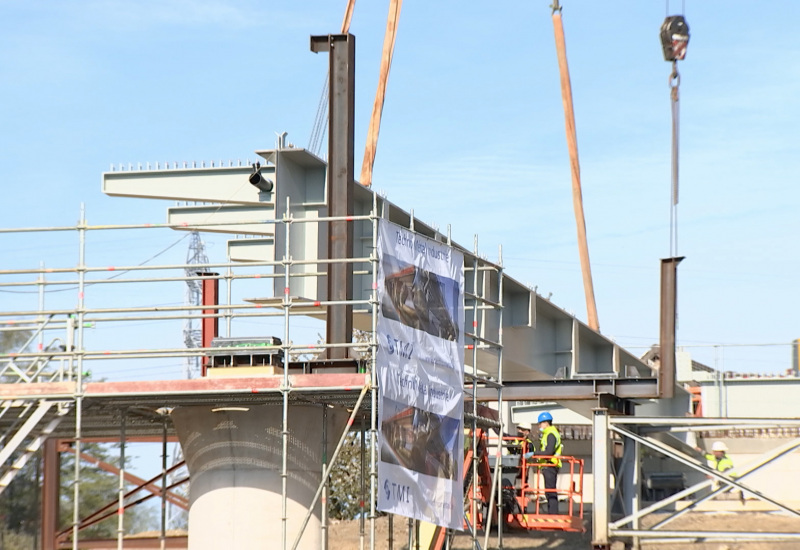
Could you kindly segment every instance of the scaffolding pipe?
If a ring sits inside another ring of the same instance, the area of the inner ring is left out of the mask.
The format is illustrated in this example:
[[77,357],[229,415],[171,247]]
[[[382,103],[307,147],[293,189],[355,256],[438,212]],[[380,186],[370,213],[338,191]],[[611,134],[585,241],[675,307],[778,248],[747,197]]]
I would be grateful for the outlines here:
[[370,388],[368,386],[364,386],[361,391],[358,399],[349,417],[346,425],[328,464],[326,466],[321,481],[309,506],[300,528],[292,546],[292,550],[296,550],[301,538],[310,518],[313,513],[313,509],[328,484],[328,478],[346,439],[349,431],[359,410],[363,400]]
[[715,470],[703,466],[665,445],[637,435],[626,429],[611,425],[610,429],[622,435],[630,438],[660,452],[665,455],[694,469],[712,476],[726,484],[733,486],[739,489],[753,494],[759,498],[768,502],[796,516],[800,516],[799,512],[760,492],[741,485],[736,481]]
[[[477,454],[478,444],[476,436],[477,428],[477,400],[475,396],[477,393],[477,349],[475,345],[477,338],[475,335],[469,335],[473,338],[472,369],[473,379],[472,384],[473,396],[472,403],[473,413],[472,426],[472,497],[471,501],[472,521],[470,528],[472,538],[473,548],[478,548],[477,533],[477,498],[478,476],[478,458]],[[474,253],[475,257],[473,261],[474,268],[473,277],[473,284],[474,294],[478,296],[478,237],[476,233],[474,237]],[[473,329],[477,333],[478,323],[478,319],[477,300],[473,300],[473,312],[472,321]]]
[[[123,550],[123,543],[125,530],[124,527],[124,518],[125,478],[125,464],[126,458],[125,454],[126,448],[126,421],[127,413],[123,410],[121,419],[119,461],[120,461],[119,470],[118,501],[117,514],[118,514],[117,537],[117,550]],[[81,458],[76,454],[76,461]]]
[[[499,245],[498,263],[500,267],[497,272],[498,280],[498,314],[499,318],[498,323],[498,409],[500,424],[498,431],[501,439],[504,432],[503,397],[503,345],[504,299],[504,287],[503,252],[502,245]],[[502,448],[501,446],[497,463],[496,461],[496,469],[499,469],[497,489],[498,525],[498,547],[502,550],[503,546],[503,529],[505,518],[502,513],[502,473],[503,469],[502,458]],[[488,549],[488,541],[485,545]]]
[[[365,540],[365,488],[365,476],[366,472],[365,465],[365,461],[366,455],[365,451],[366,443],[365,439],[366,431],[366,423],[363,415],[360,422],[360,435],[359,439],[360,443],[359,466],[360,472],[359,480],[360,484],[359,495],[359,550],[364,550]],[[391,526],[389,530],[390,532],[389,537],[391,541]]]
[[163,434],[162,445],[162,470],[161,477],[160,530],[160,549],[165,550],[166,546],[167,507],[167,501],[168,489],[167,485],[168,465],[168,457],[167,453],[168,443],[166,419],[164,419],[162,425]]
[[752,540],[767,540],[771,541],[788,540],[795,540],[800,539],[800,533],[761,532],[757,531],[680,531],[620,530],[615,533],[619,536],[630,537],[636,536],[642,538],[673,538],[706,539],[716,540],[718,538],[723,538],[735,540],[747,539]]
[[79,277],[77,319],[77,344],[76,363],[77,371],[76,376],[75,409],[76,413],[75,424],[75,436],[74,441],[76,456],[74,463],[73,513],[72,530],[72,542],[73,550],[79,550],[80,508],[80,479],[81,469],[80,462],[82,432],[81,427],[82,415],[83,379],[84,324],[85,308],[85,253],[86,243],[85,234],[86,230],[85,205],[81,203],[80,212],[80,220],[78,225],[79,241],[79,250],[78,269]]
[[[201,268],[212,269],[218,269],[230,267],[241,267],[241,263],[229,262],[220,263],[192,264],[141,265],[123,266],[86,267],[80,271],[87,273],[122,272],[197,269]],[[0,275],[12,275],[39,274],[46,273],[50,274],[78,272],[79,268],[48,268],[0,270]],[[330,259],[324,258],[318,258],[311,260],[299,260],[292,262],[297,265],[318,264],[344,264],[366,262],[368,258],[351,258]],[[248,263],[248,267],[264,267],[281,265],[281,261],[257,261]],[[47,282],[46,285],[62,285],[66,283],[59,281]],[[293,218],[292,223],[302,222],[304,218]],[[34,281],[28,286],[33,286],[40,283]],[[319,218],[313,218],[314,223],[322,220]],[[346,222],[356,221],[347,217]],[[93,279],[90,284],[96,283]]]
[[[290,267],[291,263],[290,250],[290,232],[291,224],[294,220],[291,214],[290,203],[290,197],[286,196],[286,208],[283,215],[285,238],[284,254],[282,262],[284,274],[284,293],[282,302],[284,315],[284,340],[282,344],[285,348],[284,353],[287,368],[284,368],[283,379],[281,386],[282,404],[282,421],[281,428],[282,450],[281,475],[281,518],[282,522],[281,533],[281,550],[286,550],[288,513],[287,499],[288,465],[288,434],[289,382],[288,374],[290,330],[289,325],[289,309],[291,305],[289,293],[290,283]],[[298,535],[302,536],[303,527]]]
[[[238,225],[271,224],[279,224],[281,220],[265,218],[239,221],[206,222],[195,224],[176,223],[172,224],[163,223],[155,224],[125,224],[83,225],[83,229],[88,231],[105,230],[146,229],[167,228],[185,230],[189,227],[197,228]],[[80,224],[76,226],[59,226],[23,228],[0,228],[0,234],[11,233],[50,232],[73,231],[81,228]],[[302,223],[312,223],[334,221],[345,221],[368,220],[370,215],[354,215],[352,216],[332,216],[303,219],[299,218],[295,221]]]
[[[373,192],[373,205],[371,214],[372,230],[372,251],[370,255],[370,261],[372,266],[371,319],[371,328],[372,332],[370,344],[371,351],[370,364],[370,398],[371,402],[370,423],[370,536],[370,550],[375,550],[376,520],[377,470],[377,378],[376,360],[378,347],[377,333],[378,309],[379,304],[377,297],[378,281],[377,277],[378,269],[377,239],[379,219],[377,209],[377,194]],[[393,536],[390,528],[390,542]]]
[[[763,458],[754,464],[749,465],[737,476],[737,480],[741,480],[769,463],[794,450],[800,446],[800,440],[795,440],[789,444],[767,455],[767,458]],[[651,527],[651,529],[656,529],[674,520],[688,512],[693,508],[702,503],[725,491],[729,490],[730,486],[726,485],[713,491],[707,495],[694,502],[682,510],[678,510],[666,518]],[[706,486],[713,484],[710,480]],[[631,527],[636,528],[635,522]]]
[[[327,468],[328,464],[327,453],[328,436],[327,415],[327,405],[323,405],[322,426],[322,447],[321,451],[322,461],[322,471],[321,484],[322,488],[321,499],[321,550],[328,550],[328,527],[327,523],[328,519],[328,481]],[[344,441],[350,426],[347,426],[343,433],[342,441]],[[353,409],[353,415],[356,414],[358,407]],[[313,511],[313,506],[309,508],[309,512]],[[301,532],[297,537],[302,537],[302,529]]]

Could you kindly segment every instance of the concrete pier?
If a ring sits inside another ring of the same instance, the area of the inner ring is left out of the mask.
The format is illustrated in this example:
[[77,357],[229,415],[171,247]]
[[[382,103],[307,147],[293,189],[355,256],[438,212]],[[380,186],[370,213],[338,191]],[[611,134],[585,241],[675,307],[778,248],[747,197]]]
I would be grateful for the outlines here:
[[[259,405],[255,406],[227,407],[204,406],[175,408],[172,416],[191,478],[189,521],[189,549],[194,550],[217,550],[221,548],[234,548],[238,550],[280,548],[282,533],[282,471],[281,405]],[[291,547],[322,477],[323,427],[323,406],[293,406],[289,410],[288,474],[287,481],[287,548]],[[331,455],[347,421],[347,413],[340,409],[327,408],[327,456]],[[321,506],[318,501],[298,548],[315,550],[321,547]]]

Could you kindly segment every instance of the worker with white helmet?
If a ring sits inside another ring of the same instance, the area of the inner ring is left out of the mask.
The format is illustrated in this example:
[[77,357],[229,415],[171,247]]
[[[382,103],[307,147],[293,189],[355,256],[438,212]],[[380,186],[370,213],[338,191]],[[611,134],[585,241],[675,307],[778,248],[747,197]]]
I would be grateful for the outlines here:
[[727,455],[728,448],[723,441],[715,441],[712,445],[712,453],[706,453],[699,447],[696,448],[699,452],[704,453],[704,457],[707,461],[709,467],[721,473],[731,469],[735,466],[732,461]]
[[518,447],[518,451],[514,454],[524,453],[526,459],[529,459],[533,454],[535,448],[534,441],[531,437],[531,424],[527,422],[519,422],[517,425],[517,438],[515,443]]

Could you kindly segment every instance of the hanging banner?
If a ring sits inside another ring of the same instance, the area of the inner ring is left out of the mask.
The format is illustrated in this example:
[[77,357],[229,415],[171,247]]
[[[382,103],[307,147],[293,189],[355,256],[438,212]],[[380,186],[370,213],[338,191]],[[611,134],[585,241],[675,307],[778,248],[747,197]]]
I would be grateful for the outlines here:
[[380,510],[460,530],[463,522],[463,456],[464,288],[463,255],[447,245],[421,236],[385,220],[380,220],[378,240],[378,336],[377,365],[379,385],[380,456],[378,474],[378,506]]

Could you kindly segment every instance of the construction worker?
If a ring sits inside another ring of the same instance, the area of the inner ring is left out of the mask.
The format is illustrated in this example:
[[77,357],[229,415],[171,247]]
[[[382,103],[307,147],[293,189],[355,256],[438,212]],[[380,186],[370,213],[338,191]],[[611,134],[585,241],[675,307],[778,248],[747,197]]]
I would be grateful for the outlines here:
[[528,459],[533,456],[533,451],[535,447],[534,441],[531,436],[531,424],[526,422],[521,422],[517,424],[517,438],[515,442],[519,449],[519,454],[525,453],[526,459]]
[[550,458],[542,459],[543,463],[540,468],[544,483],[548,507],[547,514],[558,514],[558,496],[556,489],[558,473],[562,463],[559,458],[563,451],[560,432],[553,425],[553,418],[550,412],[543,412],[538,416],[539,430],[541,438],[539,448],[534,452],[534,456],[545,456]]
[[[535,446],[534,442],[531,436],[531,424],[526,422],[519,422],[517,425],[517,434],[509,448],[509,454],[520,455],[519,471],[517,477],[522,479],[523,483],[529,483],[529,474],[530,460],[532,459]],[[523,469],[523,462],[527,462],[527,466]]]
[[[711,468],[721,473],[726,472],[734,468],[733,462],[727,455],[728,448],[723,441],[715,441],[712,445],[712,453],[706,453],[699,447],[695,447],[698,452],[702,453],[707,462],[709,468]],[[736,492],[727,492],[717,498],[725,499],[726,497],[739,498],[743,503],[745,498],[742,491]],[[739,477],[733,471],[728,474],[734,478]],[[718,481],[714,479],[714,488],[716,489],[719,485]]]
[[696,447],[696,451],[703,453],[709,467],[721,473],[731,469],[735,466],[732,461],[726,454],[728,449],[724,442],[720,441],[715,441],[712,446],[712,453],[705,453],[700,447]]

